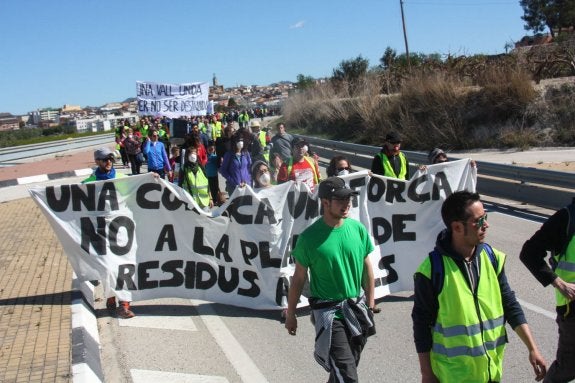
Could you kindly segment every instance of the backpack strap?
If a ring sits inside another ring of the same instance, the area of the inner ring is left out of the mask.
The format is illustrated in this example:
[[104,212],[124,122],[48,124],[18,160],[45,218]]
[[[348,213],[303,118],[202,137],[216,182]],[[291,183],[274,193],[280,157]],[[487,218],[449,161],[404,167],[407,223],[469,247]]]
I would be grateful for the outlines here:
[[435,293],[436,298],[442,290],[444,282],[444,270],[443,257],[441,253],[435,249],[429,253],[431,268],[431,280],[434,293]]
[[485,243],[480,244],[480,246],[485,250],[496,273],[497,273],[498,269],[498,260],[494,253],[492,248],[489,244]]

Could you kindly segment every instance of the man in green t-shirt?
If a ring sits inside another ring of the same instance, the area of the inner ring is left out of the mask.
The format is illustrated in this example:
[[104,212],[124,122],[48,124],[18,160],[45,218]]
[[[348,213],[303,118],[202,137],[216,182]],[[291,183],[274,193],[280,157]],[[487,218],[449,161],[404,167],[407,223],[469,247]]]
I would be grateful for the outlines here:
[[297,326],[296,309],[309,269],[311,296],[309,300],[316,331],[314,358],[330,375],[329,382],[358,382],[357,367],[361,352],[368,336],[373,335],[375,331],[372,310],[374,306],[374,277],[369,255],[374,249],[367,230],[360,222],[347,217],[351,206],[351,198],[358,193],[347,187],[342,178],[330,177],[320,183],[318,193],[322,208],[322,217],[315,222],[300,234],[292,254],[296,262],[295,270],[289,290],[285,327],[290,335],[296,335]]

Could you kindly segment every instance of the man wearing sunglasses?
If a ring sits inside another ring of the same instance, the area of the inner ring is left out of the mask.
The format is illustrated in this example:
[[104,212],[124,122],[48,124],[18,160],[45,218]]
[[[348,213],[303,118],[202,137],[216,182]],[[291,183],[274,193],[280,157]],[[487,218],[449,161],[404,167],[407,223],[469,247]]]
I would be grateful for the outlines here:
[[[489,246],[485,241],[488,227],[487,215],[477,193],[459,191],[450,195],[443,203],[441,213],[446,228],[438,236],[434,251],[420,265],[414,277],[414,305],[412,313],[414,337],[423,382],[502,382],[504,349],[507,342],[505,322],[509,324],[527,347],[529,361],[534,370],[537,382],[543,378],[546,372],[546,364],[539,352],[526,321],[523,311],[508,283],[504,270],[505,254]],[[434,282],[443,274],[441,286]]]
[[[115,157],[114,153],[108,147],[103,147],[94,151],[94,159],[97,166],[91,176],[82,181],[82,183],[87,183],[97,181],[104,181],[124,177],[124,174],[117,172],[114,167]],[[131,318],[135,316],[130,307],[130,302],[126,301],[120,301],[120,305],[116,309],[116,300],[115,295],[107,298],[106,306],[108,310],[112,311],[116,310],[118,316],[125,319]]]
[[409,165],[409,161],[403,152],[400,151],[402,139],[398,132],[392,131],[386,135],[385,142],[381,150],[381,152],[375,155],[372,161],[371,172],[375,174],[398,179],[405,180],[410,178]]

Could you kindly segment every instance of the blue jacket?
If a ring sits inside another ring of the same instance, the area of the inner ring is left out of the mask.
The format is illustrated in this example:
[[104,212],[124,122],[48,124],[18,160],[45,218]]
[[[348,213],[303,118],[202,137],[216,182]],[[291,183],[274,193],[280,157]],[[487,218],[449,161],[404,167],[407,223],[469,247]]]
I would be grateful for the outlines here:
[[143,147],[143,151],[147,158],[148,166],[148,170],[159,170],[163,169],[167,171],[171,171],[171,168],[164,144],[161,142],[157,141],[155,145],[152,145],[151,141],[147,140]]
[[222,164],[219,170],[230,186],[236,187],[243,182],[251,186],[251,176],[250,171],[252,163],[250,155],[247,151],[242,151],[239,159],[234,152],[227,151],[223,158]]

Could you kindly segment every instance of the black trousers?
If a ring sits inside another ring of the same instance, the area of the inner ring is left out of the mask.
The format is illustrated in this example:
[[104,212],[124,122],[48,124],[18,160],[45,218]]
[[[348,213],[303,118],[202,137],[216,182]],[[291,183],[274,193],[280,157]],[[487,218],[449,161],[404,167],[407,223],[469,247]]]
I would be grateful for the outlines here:
[[332,335],[330,353],[330,360],[331,370],[328,383],[349,383],[358,382],[357,367],[358,366],[363,346],[359,344],[355,344],[351,341],[351,337],[349,331],[342,320],[334,319],[332,326]]
[[547,373],[544,380],[544,383],[558,383],[569,382],[575,379],[575,313],[571,313],[566,317],[560,314],[559,314],[556,320],[558,327],[559,336],[558,345],[556,356],[556,360],[552,364]]

